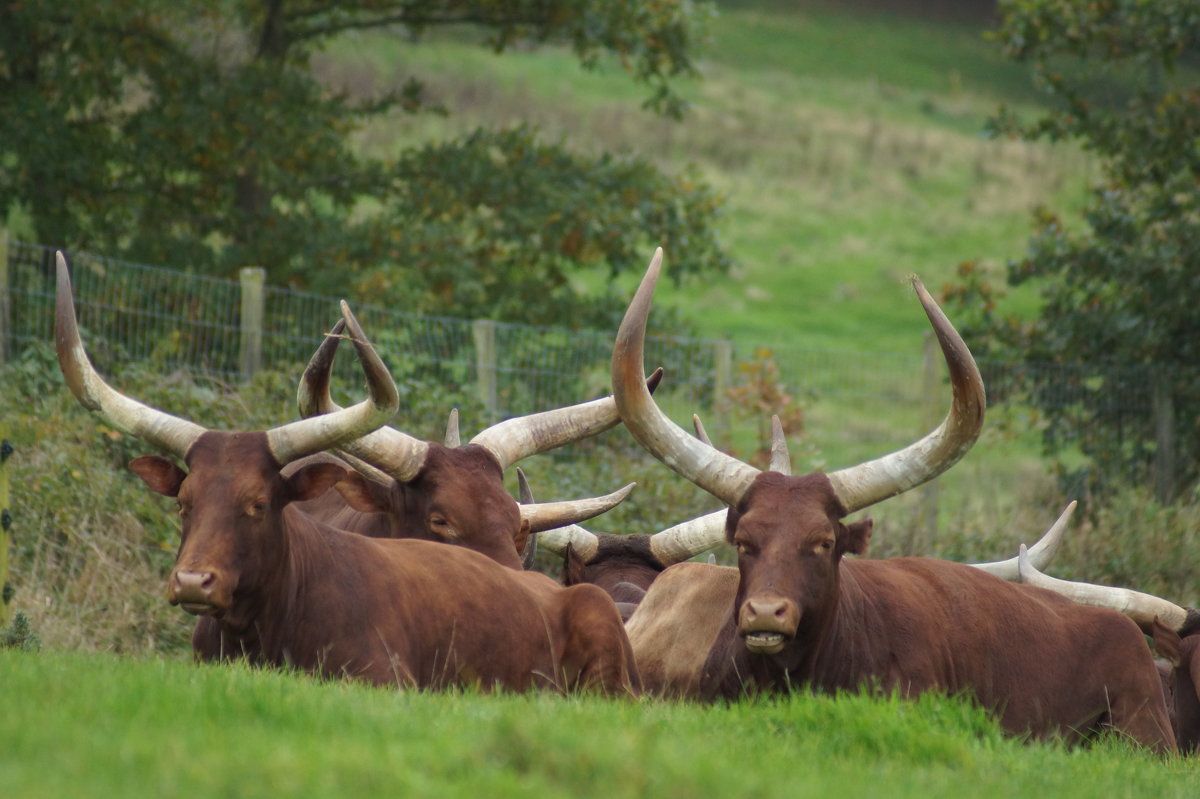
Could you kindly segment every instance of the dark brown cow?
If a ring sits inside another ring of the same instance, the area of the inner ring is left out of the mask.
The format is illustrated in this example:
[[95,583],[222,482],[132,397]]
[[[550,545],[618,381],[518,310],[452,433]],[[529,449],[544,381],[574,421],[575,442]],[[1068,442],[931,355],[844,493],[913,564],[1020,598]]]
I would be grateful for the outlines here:
[[954,399],[950,413],[933,433],[896,453],[837,472],[792,476],[760,471],[691,438],[663,414],[642,387],[644,337],[653,291],[662,262],[658,251],[619,329],[613,352],[613,391],[625,426],[654,457],[728,504],[727,538],[738,550],[739,590],[707,659],[698,689],[703,697],[736,697],[747,691],[787,691],[799,686],[826,692],[872,688],[911,696],[932,690],[968,695],[997,714],[1004,729],[1014,734],[1075,737],[1107,724],[1158,750],[1173,750],[1175,745],[1153,662],[1136,626],[1116,612],[1081,607],[1051,592],[1007,582],[966,565],[921,558],[882,560],[845,559],[844,555],[865,553],[870,522],[843,523],[844,516],[932,479],[961,458],[979,435],[985,403],[982,381],[969,350],[919,281],[913,284],[937,336],[950,371]]
[[[322,499],[326,509],[308,509],[346,528],[362,531],[364,525],[384,525],[373,534],[451,542],[480,552],[509,567],[520,568],[528,534],[584,520],[612,507],[627,495],[631,487],[597,500],[518,505],[503,485],[503,470],[523,458],[603,432],[620,422],[611,396],[574,406],[510,419],[485,429],[465,445],[460,445],[456,416],[452,417],[444,444],[422,441],[389,426],[340,447],[359,469],[338,487],[351,507],[340,505],[336,497]],[[341,330],[336,326],[314,355],[303,375],[297,397],[303,417],[337,410],[329,394],[330,376]],[[354,513],[380,511],[386,515],[355,521]],[[649,382],[652,391],[662,373],[659,369]],[[375,469],[361,468],[362,461]]]
[[1200,611],[1175,604],[1159,597],[1130,589],[1063,580],[1046,575],[1023,551],[1019,565],[1021,579],[1029,584],[1053,591],[1085,605],[1116,610],[1126,615],[1147,635],[1152,637],[1157,651],[1170,665],[1162,671],[1162,686],[1179,748],[1186,753],[1195,753],[1200,747]]
[[[626,624],[644,686],[656,695],[686,698],[700,698],[700,682],[705,663],[735,604],[739,583],[738,568],[696,563],[680,563],[663,571]],[[1072,502],[1029,552],[1029,559],[1040,566],[1048,563],[1058,548],[1076,503]],[[975,568],[1010,581],[1019,580],[1018,557],[1000,561],[968,564]]]
[[224,651],[267,665],[294,667],[325,676],[357,678],[374,683],[437,688],[461,683],[522,691],[530,687],[593,688],[615,695],[637,692],[636,671],[622,622],[610,598],[595,586],[561,587],[543,575],[513,570],[471,550],[426,541],[377,539],[337,530],[297,510],[293,503],[312,498],[347,475],[337,463],[313,463],[285,477],[281,468],[293,460],[364,435],[390,418],[399,403],[395,386],[343,302],[343,316],[369,379],[371,399],[348,409],[264,431],[234,433],[209,430],[116,393],[91,367],[79,338],[66,263],[59,254],[56,347],[67,384],[80,401],[112,425],[182,458],[187,471],[159,455],[136,458],[130,466],[152,490],[178,499],[182,524],[181,544],[168,586],[168,600],[209,623],[198,628],[206,658]]

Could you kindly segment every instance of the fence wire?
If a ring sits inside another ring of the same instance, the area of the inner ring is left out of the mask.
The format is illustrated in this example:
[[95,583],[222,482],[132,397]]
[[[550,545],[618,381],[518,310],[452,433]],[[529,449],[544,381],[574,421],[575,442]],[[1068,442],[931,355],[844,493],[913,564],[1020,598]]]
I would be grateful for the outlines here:
[[[941,358],[927,351],[899,354],[822,350],[788,345],[764,353],[755,343],[679,337],[647,337],[646,365],[667,368],[659,402],[683,425],[695,411],[726,436],[761,436],[770,411],[731,412],[724,391],[741,379],[745,365],[766,357],[778,366],[781,385],[804,411],[803,439],[811,452],[836,451],[846,463],[871,458],[909,443],[939,421],[949,401]],[[584,331],[414,315],[358,303],[353,309],[404,392],[428,392],[444,398],[446,407],[475,404],[494,420],[559,407],[607,395],[613,331]],[[103,374],[117,374],[125,364],[150,360],[166,369],[185,369],[231,381],[241,376],[242,288],[239,282],[131,263],[80,252],[69,254],[78,313],[90,355]],[[1124,369],[980,361],[992,406],[1023,401],[1031,384],[1041,385],[1040,406],[1067,408],[1099,393],[1136,427],[1154,413],[1150,366]],[[35,342],[52,342],[56,252],[51,247],[8,241],[8,285],[0,287],[8,312],[7,343],[0,328],[0,342],[11,358]],[[340,315],[337,298],[268,286],[264,288],[260,362],[274,369],[299,371]],[[336,376],[347,383],[361,383],[353,357],[347,352],[337,361]],[[1017,435],[1039,435],[1039,418],[1032,412],[1018,423]],[[1054,369],[1052,382],[1041,379],[1047,369]]]

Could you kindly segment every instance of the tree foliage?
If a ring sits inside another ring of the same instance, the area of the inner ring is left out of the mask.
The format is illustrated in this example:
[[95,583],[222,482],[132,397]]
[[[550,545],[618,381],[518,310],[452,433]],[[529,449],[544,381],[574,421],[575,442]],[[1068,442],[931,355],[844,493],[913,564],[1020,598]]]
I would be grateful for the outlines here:
[[[1053,108],[1030,122],[1004,109],[991,122],[998,133],[1034,139],[1075,140],[1096,155],[1101,171],[1081,224],[1045,208],[1038,210],[1026,257],[1008,264],[1007,282],[1037,286],[1042,301],[1039,315],[1030,323],[996,311],[997,291],[979,271],[966,264],[958,297],[979,311],[991,351],[1064,367],[1029,373],[1031,396],[1049,420],[1047,442],[1056,449],[1069,440],[1079,442],[1102,476],[1146,474],[1156,458],[1164,458],[1163,415],[1173,409],[1176,451],[1158,466],[1175,462],[1175,488],[1197,478],[1200,462],[1200,317],[1194,310],[1200,298],[1200,81],[1195,60],[1200,42],[1200,5],[1193,3],[1153,3],[1136,0],[1013,0],[1001,4],[1002,25],[995,35],[1010,57],[1029,64]],[[1129,393],[1143,397],[1141,412],[1129,412]]]
[[0,210],[17,205],[27,212],[41,241],[225,276],[248,264],[264,266],[272,282],[328,291],[369,290],[373,299],[412,302],[411,311],[576,323],[595,317],[599,298],[582,299],[567,277],[572,270],[603,263],[612,272],[640,268],[652,244],[667,243],[675,260],[693,271],[722,270],[729,264],[712,231],[718,202],[710,190],[690,177],[671,177],[637,157],[580,157],[560,143],[541,142],[533,130],[481,131],[456,141],[436,142],[391,161],[366,156],[353,146],[351,135],[380,115],[432,110],[416,76],[379,94],[361,98],[324,86],[311,69],[312,55],[338,35],[374,29],[415,42],[431,28],[473,29],[475,38],[499,53],[517,45],[562,42],[586,68],[612,57],[649,90],[648,107],[677,117],[684,108],[672,80],[695,74],[692,55],[711,9],[685,0],[610,3],[603,0],[344,0],[229,0],[220,3],[150,0],[24,0],[0,4]]

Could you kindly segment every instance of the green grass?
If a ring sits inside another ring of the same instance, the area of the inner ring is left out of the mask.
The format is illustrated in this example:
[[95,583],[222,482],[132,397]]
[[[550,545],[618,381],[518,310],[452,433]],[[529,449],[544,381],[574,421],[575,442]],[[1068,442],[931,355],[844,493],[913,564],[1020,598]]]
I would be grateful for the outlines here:
[[[330,49],[321,69],[338,85],[375,89],[413,75],[428,79],[434,95],[448,106],[451,117],[398,117],[362,133],[363,146],[384,154],[432,138],[446,138],[482,125],[532,123],[579,151],[633,151],[674,172],[693,166],[728,198],[721,230],[737,265],[732,275],[660,290],[659,304],[678,306],[700,335],[833,348],[908,351],[895,337],[921,334],[925,323],[903,285],[908,274],[918,273],[934,288],[952,276],[959,261],[979,259],[996,274],[1007,259],[1020,257],[1029,233],[1032,208],[1040,203],[1078,209],[1091,165],[1073,148],[987,141],[981,134],[986,118],[1003,101],[1028,110],[1037,98],[1023,68],[1005,61],[977,27],[837,10],[822,4],[724,3],[701,62],[703,80],[680,84],[694,106],[687,120],[675,124],[637,108],[646,93],[611,61],[588,73],[566,51],[551,48],[496,56],[460,38],[444,36],[413,46],[394,37],[359,37]],[[1013,307],[1028,312],[1037,300],[1024,292]]]
[[960,702],[932,697],[917,701],[801,697],[710,706],[655,702],[609,701],[586,697],[403,693],[236,667],[198,667],[184,662],[95,656],[0,652],[4,698],[0,715],[0,793],[25,799],[71,796],[241,796],[634,797],[822,797],[826,796],[951,797],[1193,797],[1200,784],[1200,760],[1159,759],[1115,740],[1077,749],[1005,739],[986,715]]

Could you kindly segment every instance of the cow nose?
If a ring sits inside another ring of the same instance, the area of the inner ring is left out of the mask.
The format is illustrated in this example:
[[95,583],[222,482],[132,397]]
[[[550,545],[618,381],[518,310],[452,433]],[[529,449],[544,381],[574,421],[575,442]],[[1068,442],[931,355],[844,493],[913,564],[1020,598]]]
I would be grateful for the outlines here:
[[172,580],[169,601],[173,604],[187,604],[198,603],[207,604],[211,602],[213,590],[217,582],[217,573],[209,571],[176,570]]
[[794,634],[799,621],[799,611],[795,603],[787,599],[779,597],[760,597],[748,600],[743,604],[740,616],[740,628],[745,631],[775,631],[789,636]]

